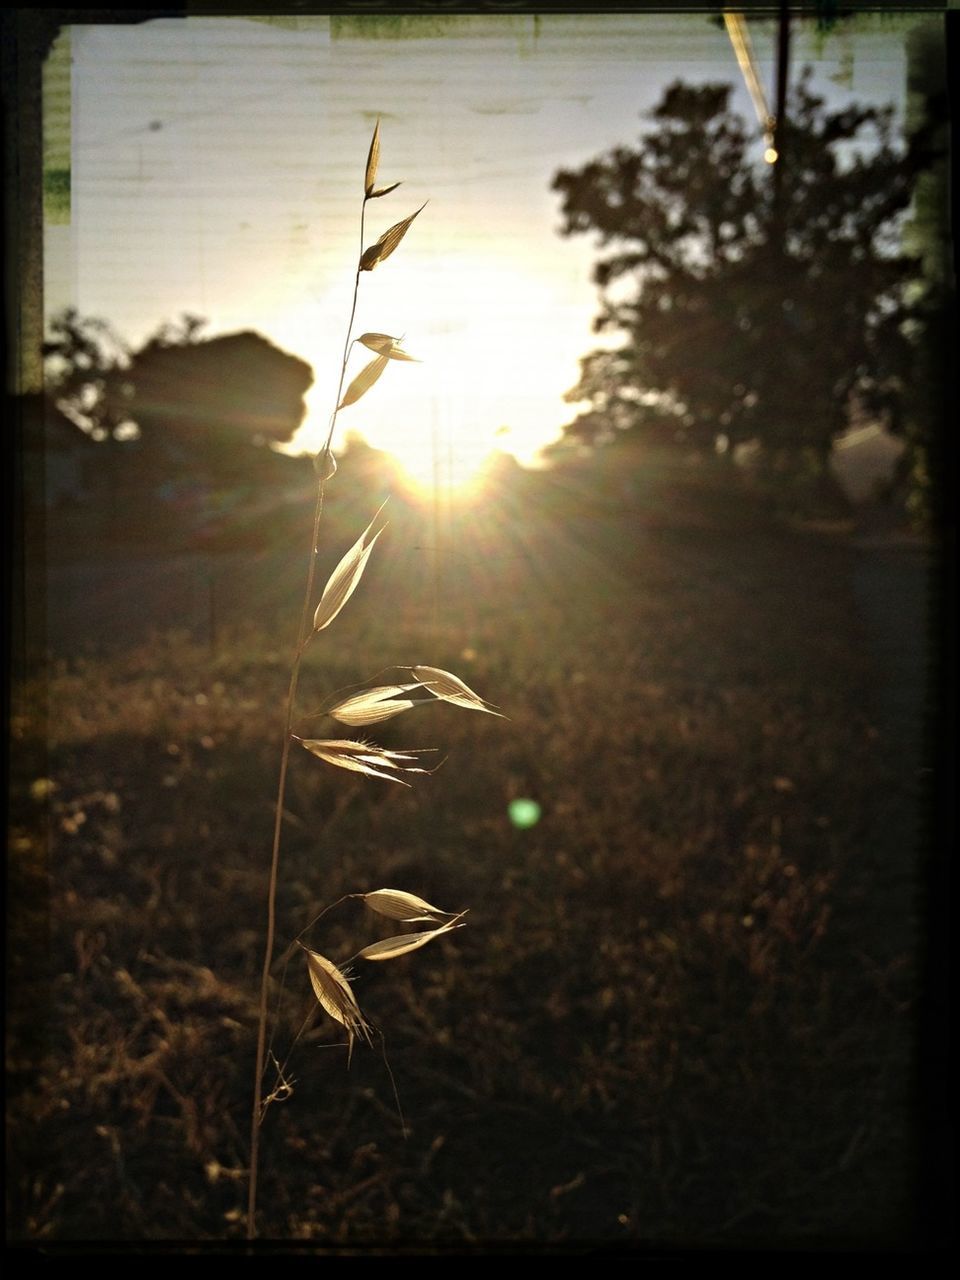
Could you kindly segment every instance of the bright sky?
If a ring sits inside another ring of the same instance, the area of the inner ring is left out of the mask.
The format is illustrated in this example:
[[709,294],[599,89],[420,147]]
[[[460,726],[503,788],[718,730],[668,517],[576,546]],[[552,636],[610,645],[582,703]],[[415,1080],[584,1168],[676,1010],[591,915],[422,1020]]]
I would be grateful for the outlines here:
[[[429,203],[391,259],[362,277],[356,329],[405,335],[404,347],[424,364],[392,363],[372,391],[340,414],[340,435],[354,429],[427,479],[437,469],[452,483],[498,446],[529,462],[575,413],[561,398],[578,379],[578,359],[597,343],[590,329],[598,298],[589,273],[597,247],[587,237],[562,238],[552,175],[638,137],[647,111],[672,79],[732,81],[737,106],[751,122],[754,113],[726,33],[705,15],[599,14],[551,16],[204,18],[71,27],[61,38],[48,67],[45,120],[48,159],[66,149],[72,170],[70,219],[46,230],[46,314],[68,305],[106,320],[136,346],[162,322],[191,311],[208,319],[207,335],[251,328],[312,364],[316,376],[299,442],[307,448],[322,439],[334,400],[357,255],[364,164],[375,120],[381,118],[381,184],[404,180],[396,193],[368,205],[366,244],[428,199]],[[873,18],[821,41],[808,22],[794,31],[793,68],[813,62],[816,87],[834,100],[903,101],[905,24]],[[749,28],[767,96],[773,99],[775,25],[751,18]],[[352,357],[350,377],[361,368],[366,352]]]

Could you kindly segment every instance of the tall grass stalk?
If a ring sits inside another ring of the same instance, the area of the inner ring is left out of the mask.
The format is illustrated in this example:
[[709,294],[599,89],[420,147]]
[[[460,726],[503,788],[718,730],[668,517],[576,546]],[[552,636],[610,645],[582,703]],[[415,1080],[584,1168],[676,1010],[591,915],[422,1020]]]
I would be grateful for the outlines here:
[[[262,1097],[270,977],[276,930],[276,902],[285,793],[297,692],[303,653],[309,638],[310,605],[313,598],[320,527],[331,452],[331,443],[343,390],[359,293],[360,272],[359,255],[335,405],[331,416],[327,437],[317,465],[317,485],[305,589],[284,713],[283,740],[276,797],[267,907],[267,923],[259,1002],[255,1076],[251,1117],[250,1167],[247,1222],[249,1239],[255,1238]],[[361,205],[360,240],[362,254],[367,195]]]
[[[336,397],[324,446],[314,459],[317,486],[305,589],[284,712],[284,729],[275,807],[267,902],[267,920],[259,1003],[255,1073],[252,1104],[247,1219],[247,1239],[255,1239],[261,1128],[272,1095],[264,1100],[263,1079],[265,1069],[270,978],[276,939],[276,905],[286,784],[293,742],[297,741],[325,763],[369,776],[401,782],[400,773],[427,771],[416,766],[417,753],[386,751],[362,739],[301,739],[293,731],[298,687],[304,652],[313,635],[329,626],[354,592],[382,528],[370,536],[380,511],[330,576],[311,620],[325,489],[336,468],[331,446],[339,411],[360,399],[380,377],[390,360],[414,360],[392,336],[375,332],[353,337],[361,277],[392,254],[424,206],[391,227],[365,250],[364,245],[367,202],[390,194],[400,183],[377,189],[375,185],[380,150],[378,121],[369,147],[360,215],[360,247]],[[423,691],[422,701],[438,699],[469,709],[492,711],[479,697],[453,674],[432,667],[414,666],[408,682],[373,688],[338,703],[327,714],[345,724],[356,726],[382,721],[415,705],[408,693]],[[404,891],[386,889],[355,895],[377,914],[409,924],[419,920],[434,927],[380,941],[361,949],[355,957],[377,962],[402,955],[461,925],[462,915],[443,911]],[[370,1025],[360,1012],[345,973],[331,961],[299,943],[307,958],[308,974],[320,1007],[346,1030],[349,1050],[358,1036],[369,1041]],[[377,354],[343,391],[353,343],[360,343]]]

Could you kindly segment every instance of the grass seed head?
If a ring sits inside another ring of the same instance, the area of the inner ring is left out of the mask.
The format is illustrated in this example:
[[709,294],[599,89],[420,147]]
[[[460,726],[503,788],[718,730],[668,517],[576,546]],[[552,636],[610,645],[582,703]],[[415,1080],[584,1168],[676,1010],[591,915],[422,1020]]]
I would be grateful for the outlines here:
[[371,1044],[371,1027],[360,1010],[347,977],[334,963],[319,953],[304,947],[310,980],[318,1001],[327,1014],[344,1027],[348,1037],[348,1064],[355,1039],[359,1037]]
[[395,936],[367,946],[358,953],[358,957],[371,961],[382,961],[395,958],[420,948],[439,936],[462,926],[461,916],[458,916],[435,929]]
[[366,905],[379,914],[387,918],[407,923],[422,921],[440,922],[457,914],[438,909],[416,895],[401,890],[389,889],[382,889],[361,895]]
[[506,718],[490,706],[461,680],[450,672],[429,666],[421,665],[411,668],[412,674],[427,687],[434,696],[442,700],[467,709],[475,709]]
[[301,745],[322,760],[337,767],[410,785],[396,775],[400,772],[425,773],[429,771],[408,762],[416,760],[418,752],[401,752],[386,750],[374,744],[359,740],[329,740],[301,739]]

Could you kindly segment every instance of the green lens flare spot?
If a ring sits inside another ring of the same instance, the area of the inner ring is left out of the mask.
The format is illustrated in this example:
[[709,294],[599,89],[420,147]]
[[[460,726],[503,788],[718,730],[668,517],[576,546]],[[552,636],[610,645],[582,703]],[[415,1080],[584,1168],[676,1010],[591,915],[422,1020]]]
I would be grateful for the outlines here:
[[508,814],[511,822],[517,829],[528,829],[536,825],[541,816],[541,806],[534,800],[527,798],[518,798],[511,801],[508,806]]

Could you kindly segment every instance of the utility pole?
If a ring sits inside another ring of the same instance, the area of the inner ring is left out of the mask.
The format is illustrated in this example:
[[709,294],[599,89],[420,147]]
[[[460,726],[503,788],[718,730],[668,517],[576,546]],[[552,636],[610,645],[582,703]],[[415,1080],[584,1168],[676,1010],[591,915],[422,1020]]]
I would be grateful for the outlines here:
[[779,207],[782,184],[782,174],[786,148],[786,106],[788,83],[790,40],[790,17],[788,0],[780,0],[778,33],[775,126],[773,145],[777,154],[776,160],[773,166],[773,174],[776,202]]

